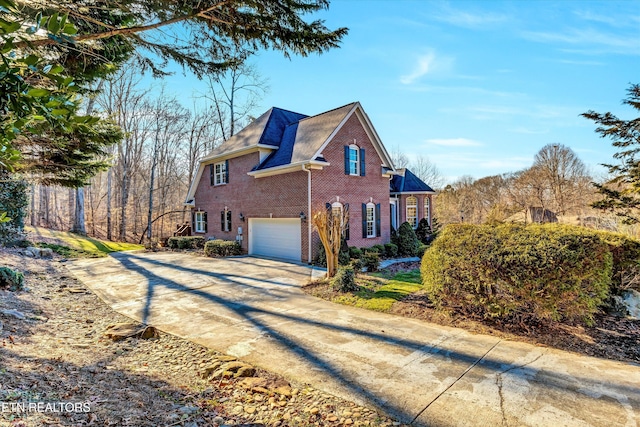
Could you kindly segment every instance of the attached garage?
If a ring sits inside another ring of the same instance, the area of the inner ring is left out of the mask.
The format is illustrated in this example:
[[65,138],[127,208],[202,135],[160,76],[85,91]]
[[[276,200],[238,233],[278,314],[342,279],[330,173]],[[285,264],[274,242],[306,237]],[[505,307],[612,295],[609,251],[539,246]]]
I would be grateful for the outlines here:
[[292,260],[301,262],[301,220],[296,218],[249,218],[249,255],[255,255]]

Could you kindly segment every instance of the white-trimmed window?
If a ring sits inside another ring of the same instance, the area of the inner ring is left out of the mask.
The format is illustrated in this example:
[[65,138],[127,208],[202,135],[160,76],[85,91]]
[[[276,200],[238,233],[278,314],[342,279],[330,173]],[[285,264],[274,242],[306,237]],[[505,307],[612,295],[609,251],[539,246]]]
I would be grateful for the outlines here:
[[228,183],[227,182],[227,162],[220,162],[214,164],[214,185],[219,185]]
[[417,216],[417,197],[411,196],[406,199],[406,220],[414,229],[417,228],[418,223]]
[[368,203],[366,206],[366,237],[369,238],[376,237],[376,224],[375,220],[376,220],[375,216],[376,206],[372,203]]
[[358,146],[351,144],[348,150],[348,154],[349,174],[352,175],[356,175],[356,176],[360,175],[360,151]]
[[431,222],[430,217],[430,212],[431,208],[430,203],[430,198],[427,196],[425,196],[424,199],[424,218],[428,220],[429,225],[431,225],[430,222]]
[[196,211],[194,217],[194,222],[195,232],[201,233],[205,233],[207,230],[207,223],[206,212],[202,211]]
[[221,211],[221,231],[226,232],[230,232],[231,230],[231,224],[232,214],[230,210],[228,210],[225,206],[225,210]]

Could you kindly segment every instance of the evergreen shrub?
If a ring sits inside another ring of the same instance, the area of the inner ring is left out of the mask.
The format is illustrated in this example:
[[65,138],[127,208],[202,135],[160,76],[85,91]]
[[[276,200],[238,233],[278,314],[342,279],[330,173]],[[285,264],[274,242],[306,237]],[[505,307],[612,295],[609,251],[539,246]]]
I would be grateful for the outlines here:
[[391,243],[397,244],[398,250],[398,255],[403,256],[412,257],[416,255],[420,242],[417,237],[415,232],[411,225],[407,222],[404,222],[399,228],[397,233],[396,240]]
[[13,291],[19,290],[23,288],[24,284],[24,277],[23,273],[14,270],[8,267],[0,267],[0,288],[6,288]]
[[221,257],[241,255],[243,253],[242,248],[239,242],[235,241],[228,241],[218,239],[212,240],[206,242],[204,246],[204,252],[206,256],[211,257]]
[[527,226],[507,224],[497,226],[481,225],[458,225],[448,225],[425,253],[422,261],[421,272],[425,291],[438,307],[484,317],[495,317],[514,322],[532,321],[569,321],[582,320],[589,324],[608,294],[612,273],[613,257],[608,244],[603,241],[598,232],[582,228],[555,224],[535,224]]
[[330,284],[333,289],[340,292],[349,292],[358,291],[360,287],[356,284],[355,277],[355,269],[351,266],[345,266],[338,268],[336,275],[331,279]]

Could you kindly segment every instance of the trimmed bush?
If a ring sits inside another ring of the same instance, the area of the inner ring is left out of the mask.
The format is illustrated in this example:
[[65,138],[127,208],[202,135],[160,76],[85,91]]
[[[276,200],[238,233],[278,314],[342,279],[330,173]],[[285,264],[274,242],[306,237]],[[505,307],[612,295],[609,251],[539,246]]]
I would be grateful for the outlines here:
[[384,246],[384,256],[388,258],[393,258],[397,256],[398,252],[398,247],[396,244],[390,243],[386,243]]
[[362,271],[363,267],[363,263],[362,259],[358,258],[352,258],[349,264],[354,270],[356,273],[360,273]]
[[355,247],[349,247],[349,255],[351,259],[357,259],[361,258],[363,253],[362,252],[359,248]]
[[243,253],[242,248],[239,242],[235,241],[228,241],[218,239],[212,240],[206,242],[204,246],[204,252],[206,256],[211,257],[221,257],[241,255]]
[[205,242],[205,238],[202,236],[178,236],[174,237],[167,238],[167,246],[172,249],[200,249],[204,248]]
[[332,288],[337,291],[342,292],[347,292],[358,291],[360,287],[356,284],[355,277],[355,272],[353,267],[349,266],[345,266],[338,269],[336,275],[332,278],[330,283]]
[[431,243],[435,236],[434,235],[427,219],[423,218],[419,221],[417,229],[416,228],[415,232],[418,239],[422,244],[427,245]]
[[421,272],[425,291],[437,306],[483,317],[496,317],[515,322],[540,321],[582,320],[589,324],[593,315],[606,298],[611,280],[613,258],[609,247],[596,232],[581,228],[554,224],[524,226],[511,224],[497,226],[455,225],[447,226],[425,253],[422,262]]
[[415,232],[412,227],[407,221],[399,227],[397,235],[396,240],[391,243],[397,244],[398,250],[398,255],[412,257],[416,255],[420,242],[417,237]]
[[618,233],[603,231],[598,231],[599,236],[608,245],[613,257],[613,265],[611,289],[611,294],[616,295],[621,295],[625,290],[632,289],[640,292],[640,281],[635,280],[640,274],[640,241]]
[[14,291],[22,289],[24,285],[24,277],[23,273],[19,272],[7,267],[0,267],[0,288],[7,288],[12,291]]
[[385,248],[384,245],[380,244],[375,244],[377,245],[373,245],[369,250],[370,251],[374,251],[380,255],[383,256],[385,252]]
[[361,259],[363,267],[367,269],[368,272],[374,272],[378,270],[380,262],[380,257],[378,253],[374,251],[367,251]]

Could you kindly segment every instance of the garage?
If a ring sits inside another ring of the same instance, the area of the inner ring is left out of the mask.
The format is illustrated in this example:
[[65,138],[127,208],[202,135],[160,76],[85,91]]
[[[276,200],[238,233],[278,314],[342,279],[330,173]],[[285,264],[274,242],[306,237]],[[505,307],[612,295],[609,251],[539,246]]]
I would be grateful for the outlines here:
[[301,262],[301,220],[297,218],[249,218],[249,254],[297,261]]

